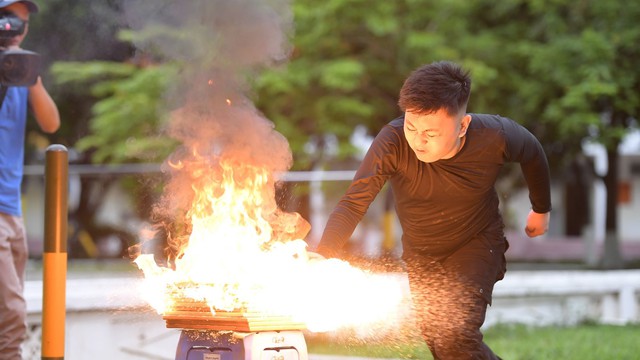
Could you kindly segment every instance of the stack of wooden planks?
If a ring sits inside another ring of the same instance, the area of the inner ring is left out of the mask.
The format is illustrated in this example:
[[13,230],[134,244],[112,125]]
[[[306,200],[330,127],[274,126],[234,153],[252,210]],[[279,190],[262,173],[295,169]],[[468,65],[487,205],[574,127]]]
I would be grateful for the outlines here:
[[252,312],[240,311],[217,311],[213,314],[207,303],[187,300],[179,300],[173,305],[172,310],[168,311],[163,315],[167,328],[175,328],[199,330],[209,330],[249,332],[283,330],[302,330],[306,327],[304,323],[295,321],[289,317]]

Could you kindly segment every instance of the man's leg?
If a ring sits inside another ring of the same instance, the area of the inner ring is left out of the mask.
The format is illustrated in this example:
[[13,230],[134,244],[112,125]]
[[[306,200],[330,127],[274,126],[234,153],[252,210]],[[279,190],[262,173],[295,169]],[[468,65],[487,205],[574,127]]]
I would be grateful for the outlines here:
[[21,219],[0,213],[0,360],[21,360],[21,345],[26,335],[26,303],[23,295],[25,268],[28,255],[24,228]]
[[480,330],[485,318],[487,303],[484,298],[474,293],[469,285],[453,277],[448,276],[440,271],[433,273],[417,273],[410,270],[411,293],[423,336],[433,355],[436,360],[463,360],[468,359],[493,360],[498,358],[483,341],[483,336]]

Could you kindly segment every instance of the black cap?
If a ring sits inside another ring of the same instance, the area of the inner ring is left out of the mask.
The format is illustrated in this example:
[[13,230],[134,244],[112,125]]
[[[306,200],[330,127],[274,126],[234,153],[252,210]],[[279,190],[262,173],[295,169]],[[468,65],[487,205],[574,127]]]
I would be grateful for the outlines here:
[[0,8],[3,8],[8,6],[14,3],[23,3],[28,9],[30,13],[37,13],[39,9],[38,8],[37,4],[32,1],[26,0],[0,0]]

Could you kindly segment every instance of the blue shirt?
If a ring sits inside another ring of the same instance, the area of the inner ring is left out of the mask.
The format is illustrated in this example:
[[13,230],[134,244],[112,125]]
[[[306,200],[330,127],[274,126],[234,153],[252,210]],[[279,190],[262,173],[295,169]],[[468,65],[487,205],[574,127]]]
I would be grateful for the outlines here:
[[28,88],[24,87],[9,87],[0,111],[0,212],[16,216],[21,216],[21,199],[20,194],[24,162],[24,145],[27,114],[28,92]]

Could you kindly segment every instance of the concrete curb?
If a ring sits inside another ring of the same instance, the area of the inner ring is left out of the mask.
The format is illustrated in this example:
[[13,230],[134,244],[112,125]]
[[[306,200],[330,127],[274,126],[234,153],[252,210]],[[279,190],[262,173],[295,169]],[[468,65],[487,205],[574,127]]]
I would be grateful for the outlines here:
[[345,356],[329,355],[325,355],[309,354],[309,360],[402,360],[400,359],[388,359],[376,358],[354,357]]

